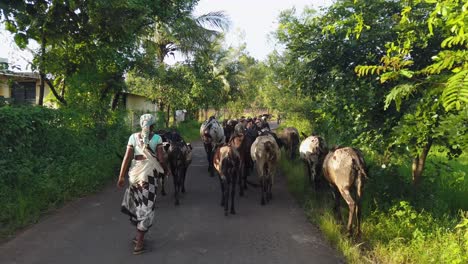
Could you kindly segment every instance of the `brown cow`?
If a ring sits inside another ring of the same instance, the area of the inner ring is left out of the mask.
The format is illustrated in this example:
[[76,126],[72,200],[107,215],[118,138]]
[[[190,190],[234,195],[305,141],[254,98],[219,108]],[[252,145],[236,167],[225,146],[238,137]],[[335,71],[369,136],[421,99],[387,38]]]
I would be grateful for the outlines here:
[[214,167],[217,171],[219,176],[222,196],[221,200],[221,204],[224,208],[225,215],[228,216],[229,192],[231,195],[231,208],[230,213],[235,215],[235,207],[234,203],[235,197],[235,189],[237,181],[237,177],[240,161],[239,155],[237,151],[233,146],[226,144],[222,146],[217,148],[215,152],[213,161]]
[[[335,199],[335,211],[341,220],[339,207],[340,201],[339,193],[347,203],[349,208],[349,214],[347,228],[349,235],[352,235],[352,228],[353,218],[355,218],[359,236],[361,232],[360,226],[361,216],[361,210],[360,205],[362,194],[363,181],[367,177],[366,168],[362,153],[357,149],[349,147],[342,148],[339,148],[327,154],[323,164],[323,170],[324,176],[332,186]],[[351,191],[356,192],[354,200],[351,194]]]
[[283,142],[283,145],[285,149],[289,159],[294,159],[297,153],[299,145],[300,140],[299,137],[299,133],[297,129],[293,127],[286,127],[282,132],[280,136],[281,141]]

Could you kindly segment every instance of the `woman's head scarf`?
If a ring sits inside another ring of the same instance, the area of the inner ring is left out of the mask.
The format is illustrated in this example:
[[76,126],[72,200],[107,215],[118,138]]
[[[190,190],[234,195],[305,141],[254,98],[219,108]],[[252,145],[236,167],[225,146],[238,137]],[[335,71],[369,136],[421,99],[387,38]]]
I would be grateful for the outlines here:
[[145,114],[140,117],[140,125],[142,129],[141,135],[145,146],[149,144],[149,137],[150,129],[151,125],[154,125],[156,120],[154,116],[150,114]]

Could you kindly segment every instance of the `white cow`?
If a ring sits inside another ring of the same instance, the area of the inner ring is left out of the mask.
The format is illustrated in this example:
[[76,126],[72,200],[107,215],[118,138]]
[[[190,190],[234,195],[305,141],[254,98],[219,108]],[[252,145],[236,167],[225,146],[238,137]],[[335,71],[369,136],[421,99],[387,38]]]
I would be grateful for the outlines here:
[[185,121],[185,116],[187,112],[185,109],[183,110],[176,110],[175,113],[175,118],[177,123],[179,123]]
[[207,154],[207,158],[209,166],[208,167],[208,171],[210,172],[210,176],[214,177],[213,160],[213,155],[216,148],[224,143],[225,139],[224,130],[220,123],[213,117],[211,117],[203,123],[200,128],[200,135],[202,140],[204,144],[205,150]]
[[305,162],[307,169],[307,175],[309,179],[309,183],[311,184],[313,183],[315,188],[317,188],[319,177],[322,167],[323,161],[328,151],[325,141],[321,137],[317,136],[309,136],[301,142],[299,149],[301,159]]

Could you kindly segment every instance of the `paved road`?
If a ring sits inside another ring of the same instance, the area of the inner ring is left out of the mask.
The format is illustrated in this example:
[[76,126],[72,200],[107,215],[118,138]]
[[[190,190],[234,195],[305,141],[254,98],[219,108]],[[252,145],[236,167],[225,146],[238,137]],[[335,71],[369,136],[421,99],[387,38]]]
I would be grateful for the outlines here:
[[[226,263],[244,264],[317,263],[344,263],[343,259],[325,242],[317,228],[308,223],[302,209],[298,207],[293,198],[287,191],[285,177],[278,177],[273,188],[274,200],[267,206],[260,206],[260,190],[250,188],[244,197],[238,198],[236,215],[225,217],[219,204],[220,194],[218,179],[209,177],[206,170],[207,166],[202,144],[195,141],[193,163],[188,171],[187,190],[179,207],[175,207],[171,187],[168,196],[158,196],[156,223],[146,237],[149,251],[139,256],[132,255],[131,239],[134,235],[134,230],[126,216],[119,212],[123,191],[111,185],[98,194],[77,200],[48,216],[39,223],[21,233],[14,239],[0,246],[0,264],[17,263],[113,263],[189,263],[193,264]],[[172,187],[172,180],[168,186]]]

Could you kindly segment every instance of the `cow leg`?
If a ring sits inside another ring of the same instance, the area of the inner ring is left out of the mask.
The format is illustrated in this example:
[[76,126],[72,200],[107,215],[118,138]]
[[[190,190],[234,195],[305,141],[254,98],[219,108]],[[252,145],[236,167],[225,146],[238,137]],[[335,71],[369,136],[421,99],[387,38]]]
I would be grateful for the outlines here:
[[314,163],[316,162],[311,162],[310,164],[311,178],[313,182],[315,192],[316,191],[318,190],[318,179],[317,170],[318,164]]
[[243,184],[242,188],[245,190],[247,190],[247,177],[249,173],[249,169],[247,168],[247,164],[246,164],[247,162],[245,161],[242,169],[243,171]]
[[213,161],[214,151],[212,150],[210,150],[209,159],[209,167],[210,177],[214,177],[214,165]]
[[225,187],[223,183],[223,180],[220,175],[219,180],[220,180],[221,194],[221,206],[223,207],[225,203],[224,196],[224,191]]
[[179,198],[179,192],[180,188],[179,179],[180,178],[179,171],[177,170],[175,170],[175,172],[173,176],[174,192],[175,204],[177,207],[180,203]]
[[206,144],[205,142],[204,147],[207,155],[208,167],[208,172],[209,172],[211,177],[215,176],[214,175],[213,166],[213,150],[211,144]]
[[266,182],[264,177],[262,177],[260,181],[261,183],[261,205],[265,205],[265,200],[266,186]]
[[360,237],[361,233],[361,212],[362,214],[361,208],[362,188],[362,182],[361,177],[357,177],[355,184],[356,184],[356,218],[357,232],[357,236]]
[[305,161],[305,163],[306,171],[309,182],[309,184],[313,185],[312,184],[312,179],[311,170],[311,166],[309,161]]
[[232,182],[227,180],[228,179],[224,179],[222,185],[223,183],[223,191],[224,209],[224,213],[226,217],[228,215],[229,201],[229,186],[231,183],[235,185],[236,184]]
[[335,204],[333,210],[334,210],[336,219],[340,222],[341,222],[341,219],[340,202],[341,197],[340,193],[335,186],[331,186],[332,190],[332,194],[335,201]]
[[240,167],[236,172],[239,185],[239,194],[240,196],[244,196],[244,190],[243,186],[244,184],[243,180],[244,180],[243,174],[244,170],[243,168],[244,168],[243,162],[241,160]]
[[162,184],[161,194],[164,196],[166,196],[167,192],[166,194],[165,187],[165,181],[166,175],[164,174],[160,174],[161,176],[161,186]]
[[242,166],[243,176],[243,186],[242,186],[244,190],[247,190],[247,182],[248,170],[247,166],[248,160],[248,158],[245,158]]
[[272,185],[273,179],[271,176],[268,181],[268,201],[271,201],[272,199]]
[[185,187],[185,183],[186,177],[187,167],[184,166],[183,170],[182,183],[182,188],[181,192],[184,193],[186,192]]
[[340,192],[343,197],[347,203],[349,208],[348,221],[347,226],[347,230],[350,237],[352,234],[352,224],[355,213],[356,204],[351,195],[348,189],[341,190],[340,188]]
[[237,180],[236,177],[237,177],[235,173],[233,174],[233,178],[230,185],[232,189],[231,192],[231,208],[230,212],[231,214],[235,214],[235,202],[236,184]]

